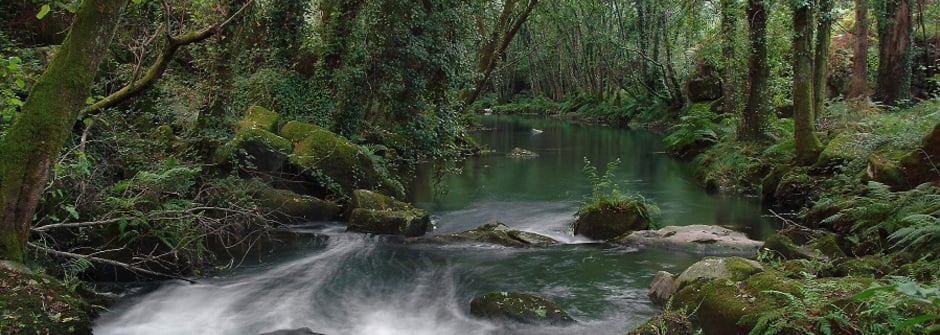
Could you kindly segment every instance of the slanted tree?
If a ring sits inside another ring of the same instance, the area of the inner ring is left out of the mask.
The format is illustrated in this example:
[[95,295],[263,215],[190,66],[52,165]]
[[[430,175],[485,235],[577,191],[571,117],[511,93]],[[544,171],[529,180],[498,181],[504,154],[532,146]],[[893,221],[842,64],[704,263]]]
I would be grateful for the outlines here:
[[105,56],[128,0],[83,0],[79,6],[66,38],[58,48],[49,65],[31,89],[18,117],[0,143],[0,189],[0,258],[23,263],[27,255],[27,244],[32,218],[52,164],[58,155],[70,134],[73,125],[91,91],[95,74],[100,62]]
[[749,41],[751,52],[749,59],[749,66],[748,79],[750,83],[746,105],[742,112],[737,134],[739,139],[747,141],[755,141],[763,138],[769,112],[768,85],[770,70],[767,61],[766,31],[767,19],[767,12],[764,0],[749,0],[747,11],[749,30]]
[[814,24],[813,1],[791,1],[793,12],[793,64],[792,95],[794,119],[794,143],[797,163],[804,165],[813,164],[823,148],[815,133],[814,69],[814,55],[812,50]]
[[477,62],[477,71],[480,75],[473,90],[465,94],[464,105],[469,107],[480,95],[492,76],[493,72],[513,39],[519,31],[538,2],[538,0],[508,0],[503,3],[502,10],[479,55]]
[[911,86],[913,51],[912,38],[913,33],[912,16],[912,11],[909,0],[881,0],[878,5],[879,64],[877,74],[877,81],[875,98],[884,103],[892,105],[911,99]]

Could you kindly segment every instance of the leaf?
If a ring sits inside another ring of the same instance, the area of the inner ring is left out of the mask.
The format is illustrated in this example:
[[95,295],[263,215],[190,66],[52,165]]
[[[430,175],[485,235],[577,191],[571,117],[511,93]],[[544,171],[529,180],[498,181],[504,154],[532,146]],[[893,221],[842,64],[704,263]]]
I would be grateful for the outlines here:
[[68,205],[63,208],[69,213],[69,214],[72,218],[77,219],[81,216],[79,214],[75,207],[71,205]]
[[40,11],[36,14],[36,18],[40,20],[41,20],[51,11],[51,7],[47,4],[41,7]]
[[21,79],[16,79],[14,82],[14,83],[17,87],[21,89],[25,87],[25,82]]

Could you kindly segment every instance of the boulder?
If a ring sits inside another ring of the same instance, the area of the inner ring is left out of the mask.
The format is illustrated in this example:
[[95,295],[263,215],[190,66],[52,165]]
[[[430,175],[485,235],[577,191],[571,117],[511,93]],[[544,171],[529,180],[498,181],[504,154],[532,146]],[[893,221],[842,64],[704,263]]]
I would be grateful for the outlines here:
[[247,110],[244,118],[236,123],[237,128],[250,128],[259,129],[273,133],[277,131],[277,127],[280,117],[277,113],[259,106],[252,106]]
[[289,159],[289,163],[329,190],[343,195],[347,195],[357,188],[373,189],[400,197],[404,195],[403,188],[389,178],[386,174],[377,170],[371,158],[356,145],[348,141],[344,138],[325,129],[311,124],[289,123],[280,131],[290,139],[296,142],[293,152]]
[[716,279],[725,279],[733,281],[740,281],[756,273],[762,272],[764,269],[762,265],[755,261],[739,257],[729,257],[725,258],[713,257],[707,257],[702,260],[692,265],[680,274],[673,282],[671,291],[675,292],[690,284],[701,281],[708,281]]
[[731,230],[723,227],[710,225],[690,225],[688,226],[670,226],[655,230],[647,230],[637,231],[611,241],[620,244],[645,248],[657,248],[709,255],[721,255],[754,256],[763,243],[749,238],[743,233]]
[[516,147],[507,154],[506,156],[510,158],[534,158],[539,156],[538,154],[532,151]]
[[549,237],[534,233],[512,229],[504,223],[493,221],[482,225],[478,228],[462,232],[437,235],[425,238],[418,239],[410,242],[438,242],[442,243],[453,242],[477,242],[495,244],[510,247],[526,247],[555,245],[560,243]]
[[473,298],[470,304],[470,314],[476,317],[500,321],[507,321],[531,324],[566,325],[575,322],[567,313],[554,303],[543,297],[530,294],[514,292],[491,292]]
[[673,307],[694,310],[703,334],[710,335],[747,334],[756,324],[760,314],[780,307],[784,304],[783,295],[769,292],[781,292],[798,296],[800,287],[798,281],[787,278],[776,272],[769,271],[755,274],[743,279],[722,279],[704,280],[688,284],[678,291],[673,298]]
[[686,85],[686,89],[688,93],[689,100],[692,102],[702,102],[716,100],[722,96],[722,84],[715,67],[703,62],[697,62],[695,74],[689,79]]
[[632,231],[648,229],[650,223],[648,211],[645,204],[635,199],[628,199],[615,202],[604,202],[596,205],[584,206],[579,210],[577,219],[574,224],[574,234],[598,240],[605,240],[612,239]]
[[338,217],[340,213],[340,206],[334,202],[324,200],[311,196],[298,194],[289,190],[265,187],[254,195],[258,198],[261,205],[274,212],[280,219],[291,223],[295,223],[312,221],[329,220]]
[[816,167],[825,167],[837,165],[852,161],[857,157],[864,155],[864,147],[852,132],[843,132],[838,134],[828,142],[825,148],[823,149],[814,165]]
[[71,289],[57,279],[41,274],[28,271],[25,266],[14,262],[2,261],[0,265],[0,322],[0,333],[7,334],[92,334],[92,317],[97,309],[87,299],[79,294],[80,290]]
[[235,137],[229,142],[219,148],[214,158],[215,164],[226,164],[233,159],[238,159],[251,165],[253,169],[264,172],[271,172],[280,171],[293,149],[291,142],[274,133],[279,117],[276,113],[267,110],[261,107],[253,106],[246,112],[246,116],[236,123]]
[[837,242],[837,236],[833,233],[817,230],[815,231],[795,231],[787,233],[778,232],[766,239],[762,248],[769,251],[775,255],[787,259],[803,259],[816,260],[826,262],[836,259],[846,257],[846,255],[839,246]]
[[676,277],[674,274],[664,271],[658,271],[651,282],[648,297],[656,304],[662,305],[666,303],[675,292],[675,281]]
[[347,230],[352,231],[379,234],[403,235],[407,237],[423,236],[430,228],[430,215],[425,211],[409,204],[379,193],[367,190],[354,190],[348,206],[347,217],[348,221]]

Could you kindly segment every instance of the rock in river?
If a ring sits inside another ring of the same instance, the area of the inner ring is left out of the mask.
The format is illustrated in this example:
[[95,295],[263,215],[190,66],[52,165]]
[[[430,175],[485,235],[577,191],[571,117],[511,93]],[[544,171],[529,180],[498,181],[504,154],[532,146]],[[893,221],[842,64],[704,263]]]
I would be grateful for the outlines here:
[[355,190],[349,203],[347,215],[348,219],[347,231],[352,231],[379,234],[403,235],[407,237],[412,237],[424,235],[430,227],[430,217],[427,212],[412,205],[382,194],[367,190]]
[[576,322],[570,316],[557,305],[545,298],[530,294],[514,292],[491,292],[475,297],[470,304],[470,312],[472,316],[495,320],[510,321],[533,324],[565,325]]
[[442,243],[451,242],[478,242],[496,244],[509,247],[525,247],[555,245],[559,242],[551,238],[539,234],[512,229],[504,223],[493,221],[482,225],[478,228],[462,232],[438,235],[425,238],[416,239],[409,242],[438,242]]
[[709,225],[690,225],[688,226],[671,226],[656,230],[650,230],[636,231],[628,235],[617,238],[612,242],[632,246],[658,248],[710,255],[723,255],[754,256],[763,243],[759,241],[749,239],[745,234],[722,227]]

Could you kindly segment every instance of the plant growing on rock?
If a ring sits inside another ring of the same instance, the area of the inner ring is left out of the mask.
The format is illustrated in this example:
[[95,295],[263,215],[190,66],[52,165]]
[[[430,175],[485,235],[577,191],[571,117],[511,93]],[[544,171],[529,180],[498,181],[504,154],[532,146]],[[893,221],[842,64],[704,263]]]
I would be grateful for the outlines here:
[[610,239],[630,231],[648,229],[653,223],[653,216],[658,215],[660,208],[640,194],[628,195],[623,194],[614,180],[614,172],[619,166],[620,162],[619,158],[608,163],[603,175],[598,174],[597,168],[591,164],[590,160],[584,158],[585,164],[583,170],[592,187],[591,195],[583,200],[577,214],[578,219],[573,226],[575,234],[597,239]]

